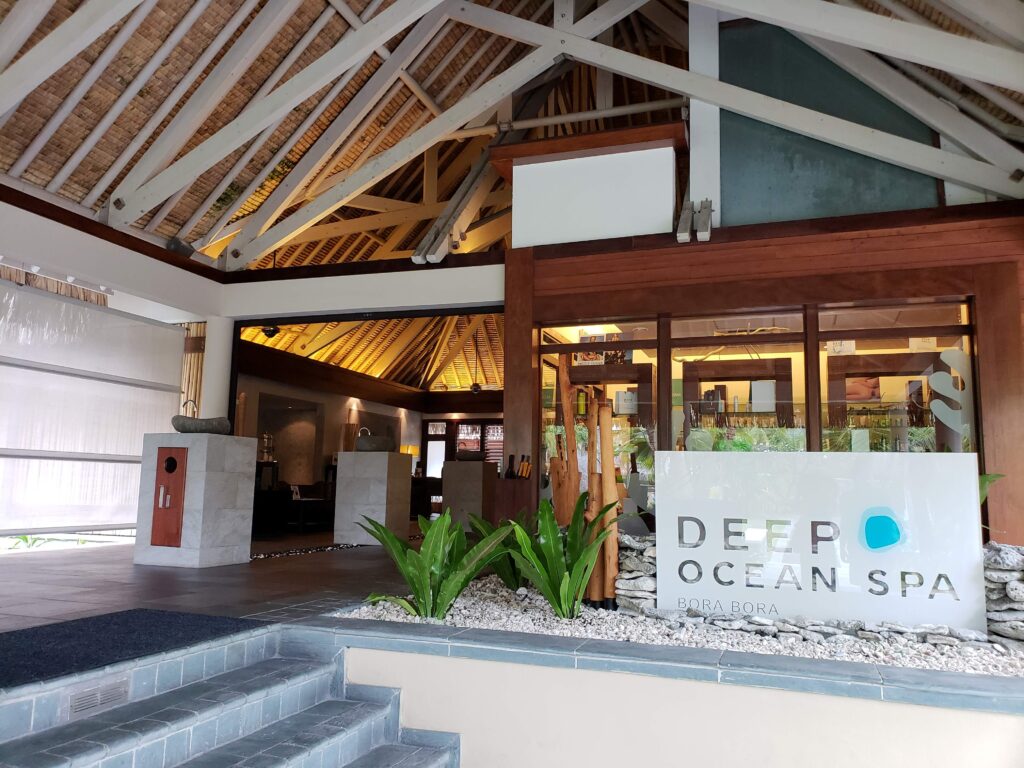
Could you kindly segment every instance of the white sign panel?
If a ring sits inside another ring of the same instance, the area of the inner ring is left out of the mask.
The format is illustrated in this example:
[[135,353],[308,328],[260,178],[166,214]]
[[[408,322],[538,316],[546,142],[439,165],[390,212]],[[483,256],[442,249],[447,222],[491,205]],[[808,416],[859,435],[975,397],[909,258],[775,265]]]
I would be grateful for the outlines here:
[[975,454],[911,454],[658,452],[656,456],[657,578],[658,609],[674,610],[694,608],[711,613],[758,615],[772,618],[857,619],[873,622],[889,621],[912,625],[930,623],[985,631],[985,614],[977,462]]

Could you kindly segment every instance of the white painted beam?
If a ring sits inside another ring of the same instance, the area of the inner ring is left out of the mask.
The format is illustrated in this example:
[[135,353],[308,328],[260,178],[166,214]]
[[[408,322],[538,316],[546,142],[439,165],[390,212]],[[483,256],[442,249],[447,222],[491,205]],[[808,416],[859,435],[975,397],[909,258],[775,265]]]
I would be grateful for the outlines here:
[[419,21],[392,54],[377,70],[300,159],[247,222],[240,235],[240,242],[250,242],[267,230],[315,175],[324,161],[330,157],[374,107],[380,95],[393,85],[398,77],[398,72],[415,58],[445,24],[446,16],[443,8],[439,8]]
[[107,131],[181,40],[208,6],[211,0],[196,0],[172,31],[117,98],[112,106],[105,111],[84,141],[81,142],[46,186],[47,191],[57,192],[95,146],[101,136],[105,135]]
[[624,76],[716,105],[729,111],[928,175],[952,181],[967,187],[995,192],[1001,196],[1016,198],[1024,197],[1024,184],[1009,178],[1004,170],[987,163],[963,157],[917,142],[783,101],[562,32],[465,2],[459,2],[456,16],[469,24],[512,36],[526,43],[549,46],[576,60],[608,69]]
[[232,248],[228,266],[237,269],[281,246],[353,198],[442,139],[450,132],[486,110],[494,107],[504,98],[551,66],[555,57],[550,49],[542,48],[531,53],[458,102],[441,115],[391,148],[380,153],[351,175],[342,183],[321,195],[265,232],[238,252]]
[[846,7],[822,0],[700,0],[700,4],[783,27],[798,32],[869,50],[1018,91],[1024,90],[1024,53],[920,25],[887,17],[865,10]]
[[37,87],[89,46],[121,19],[136,8],[143,0],[89,0],[77,10],[65,21],[0,74],[0,116],[12,109]]
[[[212,136],[132,192],[132,184],[122,184],[114,197],[116,220],[134,221],[151,208],[185,186],[207,169],[336,79],[399,31],[440,5],[445,0],[398,0],[358,30],[353,30],[330,50],[261,100],[249,106],[237,117],[219,130]],[[280,0],[270,5],[277,10],[294,0]],[[122,200],[122,208],[116,208],[117,199]],[[145,178],[139,174],[134,181]]]
[[[112,193],[107,215],[108,221],[126,224],[133,222],[152,208],[166,200],[209,167],[194,168],[194,174],[175,187],[148,196],[142,191],[154,177],[164,176],[168,165],[213,112],[295,12],[302,0],[279,0],[264,6],[199,85],[154,142],[134,164]],[[172,165],[182,167],[180,160]]]
[[211,42],[175,86],[167,97],[129,144],[105,172],[99,181],[82,201],[85,206],[92,206],[120,174],[125,167],[147,142],[212,61],[229,41],[258,3],[258,0],[245,0],[238,10],[230,17]]
[[[694,99],[689,104],[689,187],[691,200],[712,200],[712,215],[711,224],[715,229],[721,226],[722,201],[721,186],[721,140],[719,107],[714,104]],[[691,72],[717,80],[719,76],[719,14],[717,10],[693,3],[690,7],[688,52],[689,68]]]
[[976,22],[990,32],[1000,37],[1011,39],[1019,45],[1024,45],[1024,5],[1018,0],[945,0],[943,1]]
[[555,29],[559,30],[571,28],[575,20],[575,0],[554,0],[554,11],[553,22]]
[[905,76],[887,65],[875,56],[862,50],[806,35],[797,35],[808,45],[935,130],[981,158],[1006,170],[1008,174],[1018,169],[1024,169],[1024,152],[962,113],[951,105],[934,96]]
[[70,93],[62,99],[58,107],[9,170],[8,175],[15,177],[20,177],[58,129],[96,82],[113,59],[120,51],[156,4],[156,0],[144,0],[121,26]]
[[0,24],[0,73],[6,68],[28,40],[47,14],[54,4],[55,0],[33,0],[29,2],[16,2],[10,8]]
[[[267,141],[280,125],[279,120],[261,132],[240,155],[203,202],[196,209],[179,231],[179,237],[185,239],[189,233],[249,162],[262,145]],[[334,12],[326,8],[310,26],[254,94],[249,101],[249,104],[263,97],[275,87],[334,16]],[[159,215],[153,217],[147,225],[146,229],[153,229],[163,216]]]

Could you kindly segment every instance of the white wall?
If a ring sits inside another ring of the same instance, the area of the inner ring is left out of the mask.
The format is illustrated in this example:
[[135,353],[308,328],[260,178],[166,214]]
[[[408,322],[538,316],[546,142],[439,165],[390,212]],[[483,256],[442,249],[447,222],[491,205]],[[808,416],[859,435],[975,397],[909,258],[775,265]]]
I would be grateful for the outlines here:
[[18,264],[35,265],[115,290],[112,305],[134,314],[174,323],[219,316],[234,319],[428,309],[445,307],[496,306],[504,302],[504,267],[499,265],[352,276],[344,276],[223,285],[8,204],[0,203],[0,257]]
[[675,150],[670,146],[513,165],[512,246],[519,247],[593,240],[625,236],[673,232],[675,201]]
[[461,768],[577,767],[598,768],[697,766],[724,768],[827,766],[833,768],[908,766],[946,767],[1019,765],[1024,749],[1024,732],[1020,717],[707,682],[677,680],[633,674],[566,669],[351,648],[345,655],[345,674],[350,682],[401,689],[401,726],[461,734]]

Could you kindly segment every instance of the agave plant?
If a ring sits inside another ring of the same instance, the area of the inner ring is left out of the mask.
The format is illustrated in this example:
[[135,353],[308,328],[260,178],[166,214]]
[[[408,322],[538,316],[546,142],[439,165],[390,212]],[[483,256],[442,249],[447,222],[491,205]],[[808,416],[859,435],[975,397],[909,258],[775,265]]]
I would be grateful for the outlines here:
[[537,532],[533,535],[517,522],[510,522],[509,526],[515,531],[516,547],[509,547],[509,553],[523,574],[548,601],[556,615],[569,620],[578,616],[586,587],[604,541],[611,533],[611,528],[598,529],[606,514],[616,506],[614,502],[600,510],[593,520],[587,523],[584,516],[589,494],[585,493],[579,497],[569,525],[564,531],[557,525],[552,505],[546,500],[541,502],[537,517]]
[[420,516],[418,522],[424,538],[418,552],[378,522],[366,517],[361,527],[380,542],[393,560],[412,593],[407,597],[377,594],[371,594],[366,600],[371,603],[390,602],[414,616],[443,619],[454,601],[478,573],[504,551],[502,544],[511,530],[503,527],[485,536],[471,548],[467,548],[467,539],[461,524],[452,521],[450,510],[446,510],[435,522]]

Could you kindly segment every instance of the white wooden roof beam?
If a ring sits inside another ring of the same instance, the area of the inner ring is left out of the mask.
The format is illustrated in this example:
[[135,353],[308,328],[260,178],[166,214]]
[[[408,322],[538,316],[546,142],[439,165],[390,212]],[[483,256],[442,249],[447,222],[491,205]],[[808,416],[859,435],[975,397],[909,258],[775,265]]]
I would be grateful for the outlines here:
[[92,206],[120,174],[125,167],[146,143],[217,55],[230,40],[258,3],[258,0],[244,0],[242,6],[230,17],[211,42],[175,86],[140,131],[136,133],[132,140],[83,200],[83,205]]
[[[977,93],[1020,120],[1024,120],[1024,106],[1012,99],[999,89],[971,77],[960,76],[958,79]],[[912,10],[896,0],[876,0],[880,5],[904,20],[938,31],[942,29],[928,18]],[[840,5],[858,10],[862,7],[854,0],[834,0]]]
[[945,0],[943,1],[979,24],[985,29],[1002,38],[1011,40],[1019,46],[1024,44],[1024,8],[1019,0]]
[[724,109],[852,151],[931,176],[1012,198],[1024,197],[1024,184],[1009,178],[1005,170],[984,162],[965,157],[825,114],[588,40],[468,3],[459,2],[455,15],[464,21],[532,44],[549,46],[576,60],[608,69],[621,75],[716,105]]
[[79,54],[140,4],[143,0],[89,0],[75,11],[72,15],[0,74],[0,115],[5,114],[16,106],[31,92]]
[[[151,180],[165,175],[167,167],[233,88],[239,79],[259,57],[300,5],[303,0],[279,0],[264,6],[203,80],[148,149],[131,167],[128,173],[113,192],[109,203],[108,220],[120,223],[131,223],[181,189],[210,166],[201,167],[181,184],[167,189],[165,194],[145,196],[141,190]],[[222,153],[211,165],[234,150],[237,145]],[[180,168],[182,160],[172,164]]]
[[146,62],[133,79],[119,95],[112,106],[105,111],[84,141],[76,147],[74,151],[46,186],[47,191],[57,192],[95,146],[101,136],[105,135],[109,128],[151,77],[208,6],[211,0],[196,0],[172,31],[164,40],[158,49]]
[[949,104],[937,98],[905,76],[866,51],[805,35],[797,35],[808,45],[842,68],[940,133],[975,155],[1006,170],[1008,174],[1018,169],[1024,169],[1024,153]]
[[1024,53],[909,22],[888,18],[866,10],[846,7],[822,0],[700,0],[700,4],[786,28],[798,32],[888,55],[1014,90],[1024,90]]
[[[445,24],[446,16],[443,8],[439,8],[421,19],[390,56],[350,100],[345,107],[275,188],[254,214],[249,217],[239,236],[242,242],[249,242],[264,232],[292,202],[314,176],[325,160],[330,157],[375,106],[380,96],[394,84],[400,70],[416,57]],[[365,32],[367,26],[358,31]]]
[[[155,205],[164,200],[239,147],[366,58],[373,49],[385,42],[407,26],[440,5],[445,0],[398,0],[363,26],[347,35],[330,50],[262,99],[250,105],[238,116],[205,141],[140,186],[123,183],[114,197],[111,216],[118,221],[134,221]],[[268,6],[278,10],[297,0],[281,0]],[[144,179],[139,173],[134,181]]]
[[[180,231],[186,236],[230,184],[246,166],[253,156],[281,124],[281,119],[263,130],[248,146],[241,154],[228,172],[224,174],[204,201],[192,214]],[[326,8],[310,26],[249,100],[250,104],[268,94],[280,81],[334,16],[334,12]],[[165,207],[147,223],[146,230],[153,230],[174,206]],[[176,203],[188,188],[184,187],[171,199]]]
[[20,177],[102,74],[113,59],[121,50],[156,4],[156,0],[144,0],[130,15],[68,95],[62,99],[57,109],[40,130],[8,171],[8,175]]
[[55,0],[34,0],[30,2],[16,2],[9,10],[0,23],[0,73],[4,70],[11,62],[43,20],[54,4]]
[[542,48],[529,54],[484,85],[465,97],[425,126],[374,157],[337,186],[329,190],[278,223],[243,248],[234,261],[229,258],[229,268],[240,268],[286,243],[347,202],[411,160],[454,130],[489,108],[493,108],[504,98],[551,66],[555,58],[551,49]]

